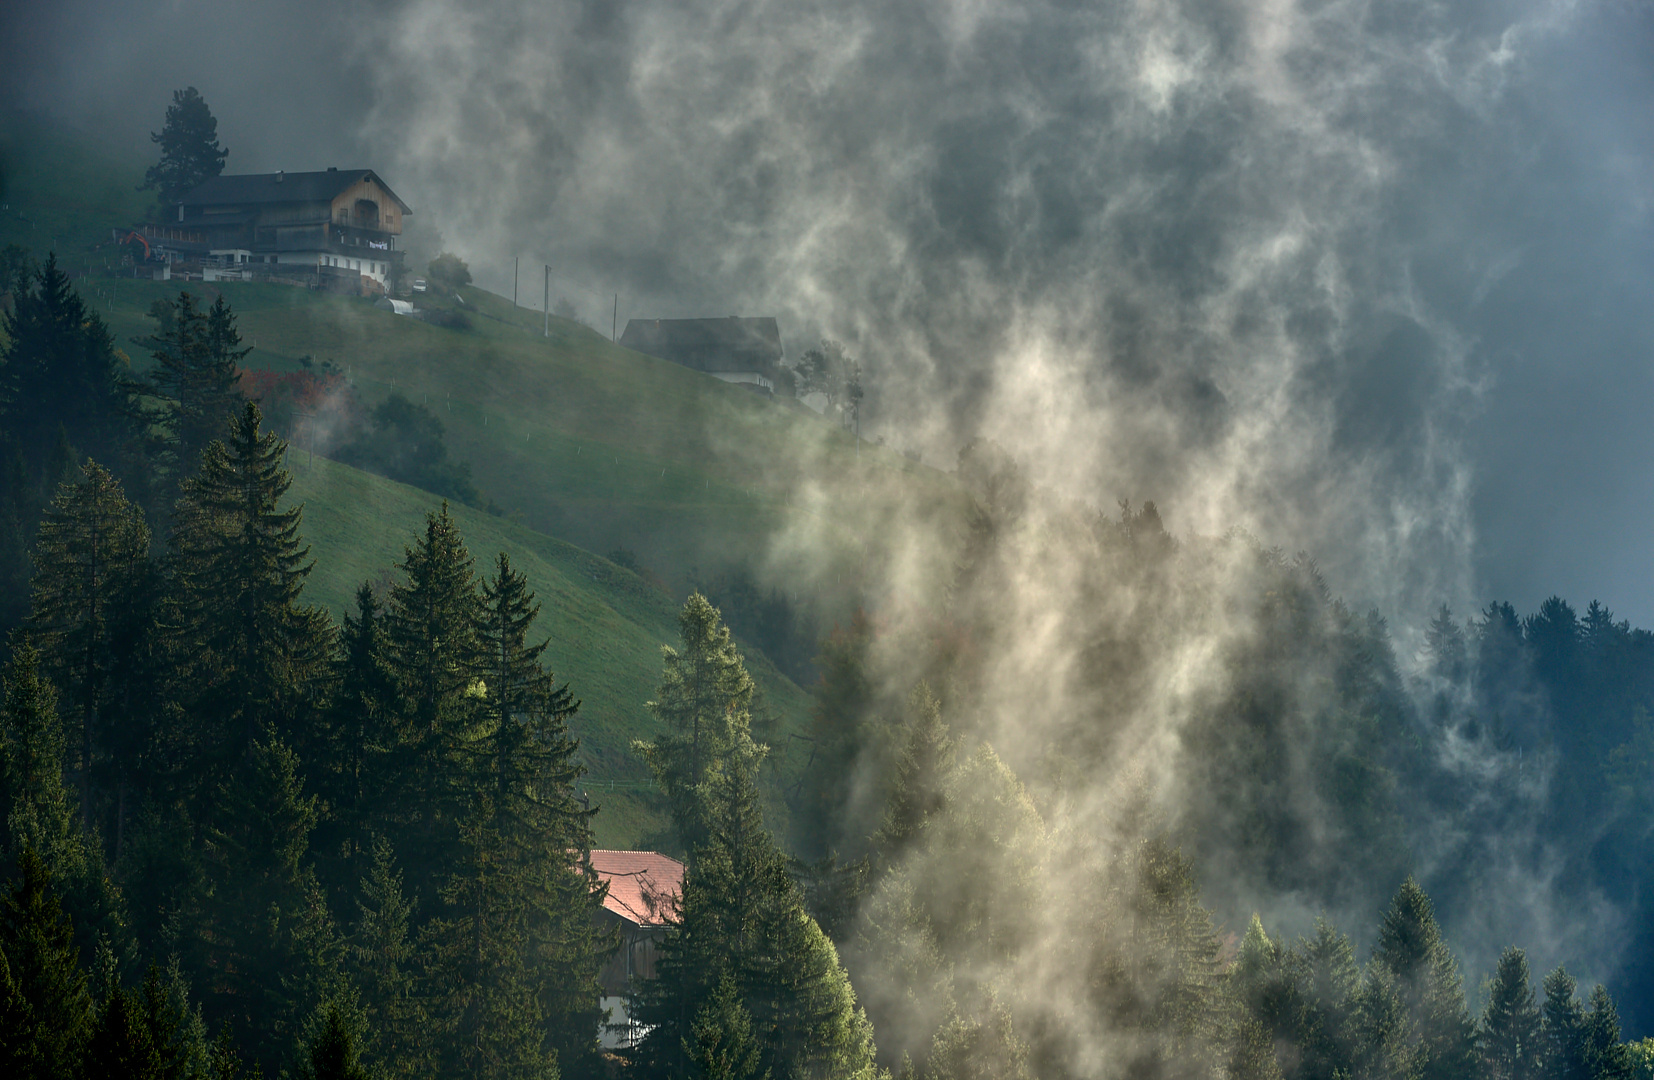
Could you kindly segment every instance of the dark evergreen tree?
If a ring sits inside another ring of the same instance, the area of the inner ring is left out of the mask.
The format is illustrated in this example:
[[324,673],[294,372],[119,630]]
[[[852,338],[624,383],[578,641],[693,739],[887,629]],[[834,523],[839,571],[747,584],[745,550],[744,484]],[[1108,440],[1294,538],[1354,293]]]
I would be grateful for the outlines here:
[[759,1047],[752,1033],[751,1019],[741,1001],[734,981],[726,971],[691,1024],[691,1040],[684,1050],[698,1076],[711,1080],[755,1080],[761,1075]]
[[268,730],[301,740],[312,728],[325,684],[332,629],[325,612],[299,605],[304,580],[313,567],[299,534],[303,508],[280,505],[292,482],[282,463],[286,447],[274,434],[260,431],[261,413],[251,402],[230,426],[228,441],[211,443],[203,455],[200,473],[186,482],[172,539],[172,561],[186,637],[194,648],[201,694],[192,705],[199,723],[207,725],[211,775],[220,777]]
[[151,351],[156,363],[144,390],[160,403],[150,419],[154,438],[151,456],[167,478],[166,494],[176,493],[186,478],[193,474],[209,444],[225,437],[226,429],[244,409],[245,400],[239,388],[239,363],[249,350],[240,348],[233,314],[220,295],[209,311],[203,312],[192,294],[182,290],[175,300],[157,300],[149,309],[156,326],[154,333],[136,342]]
[[370,834],[389,826],[387,803],[391,800],[398,764],[398,701],[396,681],[387,658],[384,615],[371,587],[365,584],[356,591],[356,613],[344,615],[334,666],[334,690],[320,736],[304,747],[306,764],[331,812],[318,831],[319,850],[338,863],[342,881],[352,882],[366,872],[360,857],[371,847]]
[[0,955],[6,959],[15,996],[26,1012],[22,1045],[7,1048],[20,1069],[10,1074],[24,1080],[78,1080],[82,1075],[82,1057],[96,1014],[71,931],[45,862],[29,847],[17,856],[17,877],[0,903]]
[[1413,1052],[1414,1042],[1406,1004],[1389,969],[1381,963],[1371,963],[1365,972],[1351,1025],[1354,1066],[1351,1076],[1358,1080],[1389,1080],[1416,1075],[1417,1054]]
[[457,823],[465,811],[468,793],[464,741],[474,725],[480,704],[478,688],[480,605],[471,557],[445,502],[438,512],[427,515],[425,532],[397,566],[404,578],[392,586],[384,621],[386,659],[399,687],[399,742],[394,766],[399,780],[386,808],[395,821],[389,836],[400,850],[418,854],[418,861],[408,864],[413,893],[428,910],[435,910],[442,870],[457,856]]
[[365,1066],[361,1058],[363,1037],[361,1017],[348,1001],[331,998],[322,1005],[296,1072],[298,1080],[373,1080],[376,1073]]
[[127,501],[119,484],[105,468],[88,459],[77,483],[61,485],[41,524],[36,545],[31,630],[43,652],[44,666],[60,689],[79,730],[74,765],[80,777],[82,822],[89,827],[94,820],[93,787],[111,788],[121,761],[110,752],[129,740],[108,738],[104,722],[123,711],[118,670],[140,629],[133,622],[145,609],[141,597],[146,580],[149,533],[140,510]]
[[1361,1003],[1362,981],[1349,937],[1337,932],[1325,918],[1317,919],[1315,936],[1300,943],[1287,960],[1297,986],[1297,996],[1302,1008],[1295,1037],[1303,1057],[1297,1074],[1305,1080],[1334,1080],[1339,1075],[1353,1075],[1356,1058],[1354,1016]]
[[1399,888],[1383,918],[1373,960],[1387,970],[1406,1009],[1411,1028],[1408,1057],[1420,1080],[1458,1080],[1472,1069],[1475,1031],[1467,1013],[1460,974],[1435,922],[1432,905],[1422,890],[1410,876]]
[[431,1040],[427,1014],[416,991],[412,933],[415,909],[402,890],[402,874],[395,868],[392,845],[381,837],[373,843],[371,864],[360,888],[356,924],[348,952],[355,983],[361,990],[361,1003],[382,1072],[389,1077],[428,1076],[431,1070]]
[[572,760],[577,746],[566,727],[579,703],[540,666],[545,643],[533,644],[528,636],[539,609],[524,579],[501,554],[494,579],[484,582],[478,636],[480,701],[466,749],[470,807],[460,829],[465,844],[442,892],[443,906],[425,933],[429,984],[436,986],[434,1017],[445,1034],[445,1061],[453,1071],[484,1069],[500,1076],[555,1067],[579,1074],[595,1068],[599,1019],[597,972],[608,951],[594,921],[602,897],[589,862],[591,812],[575,801],[573,784],[582,771]]
[[478,782],[473,812],[482,828],[480,835],[505,871],[496,888],[496,901],[516,909],[523,924],[525,961],[539,977],[537,996],[548,1040],[564,1071],[582,1072],[594,1067],[599,1019],[597,972],[614,945],[595,929],[602,896],[589,861],[592,811],[576,800],[575,785],[585,769],[574,760],[579,746],[567,727],[581,703],[541,665],[546,642],[532,643],[529,635],[540,608],[526,581],[502,551],[494,578],[483,582],[479,639],[484,697],[482,721],[474,741],[473,774]]
[[205,867],[208,886],[199,921],[184,950],[197,980],[207,989],[206,1004],[215,1021],[229,1024],[238,1044],[273,1068],[286,1048],[296,1042],[307,1018],[337,988],[343,950],[322,894],[305,857],[318,814],[317,799],[304,793],[295,754],[273,736],[252,743],[236,776],[225,783],[217,801],[219,811],[205,838]]
[[53,256],[36,272],[31,288],[15,293],[12,310],[0,315],[0,437],[17,448],[24,466],[23,477],[42,501],[57,485],[60,469],[54,467],[60,440],[104,462],[132,465],[138,431],[128,394],[127,362],[100,316],[86,307]]
[[[719,758],[700,761],[710,779],[702,782],[706,842],[694,852],[685,880],[679,922],[662,944],[657,978],[637,987],[632,1015],[650,1028],[640,1052],[647,1068],[661,1074],[677,1074],[700,1044],[693,1028],[697,1014],[726,976],[737,986],[742,1006],[760,1033],[759,1068],[773,1075],[872,1077],[872,1033],[831,943],[803,907],[802,898],[762,822],[755,783],[762,752],[738,724],[720,736]],[[651,748],[664,789],[670,777],[684,776],[688,766],[661,757],[695,753],[688,739]],[[710,635],[699,617],[684,618],[686,645],[691,634],[716,640],[716,614]],[[676,654],[666,653],[669,672]]]
[[926,683],[921,682],[911,693],[907,705],[907,734],[896,756],[891,787],[882,824],[874,839],[875,850],[882,865],[887,867],[897,861],[931,816],[946,807],[941,781],[953,768],[956,742],[943,718],[939,701]]
[[1426,630],[1426,645],[1430,658],[1431,670],[1440,677],[1452,683],[1460,683],[1468,674],[1468,648],[1464,631],[1455,620],[1449,607],[1443,603],[1438,613],[1432,620]]
[[156,189],[163,210],[168,209],[190,191],[205,181],[222,173],[228,154],[227,150],[219,146],[217,136],[217,121],[199,92],[193,86],[174,91],[172,103],[167,109],[162,131],[151,135],[152,142],[160,145],[161,155],[159,162],[147,169],[141,190]]
[[140,991],[116,986],[105,1000],[91,1035],[85,1066],[87,1075],[120,1080],[171,1080],[162,1054],[145,1019]]
[[[1303,1007],[1288,951],[1268,936],[1259,917],[1254,913],[1228,976],[1230,998],[1241,1014],[1238,1047],[1242,1052],[1241,1071],[1257,1077],[1279,1072],[1273,1049],[1277,1042],[1290,1043],[1299,1039]],[[1260,1046],[1269,1048],[1266,1061],[1259,1051]]]
[[121,897],[106,874],[100,851],[80,830],[63,782],[65,737],[50,684],[40,678],[37,653],[26,640],[14,641],[11,658],[0,680],[0,794],[4,831],[0,846],[11,859],[28,850],[43,863],[59,895],[67,902],[81,953],[89,960],[99,936],[124,957],[130,945]]
[[682,651],[663,645],[663,675],[656,699],[646,705],[664,728],[651,743],[635,743],[635,749],[645,758],[665,795],[677,836],[692,860],[709,835],[710,799],[721,769],[750,753],[750,706],[754,688],[727,629],[710,603],[698,591],[689,597],[678,615]]
[[1545,995],[1540,1017],[1541,1073],[1543,1080],[1588,1080],[1589,1075],[1585,1055],[1585,1014],[1576,997],[1576,981],[1560,966],[1545,978],[1543,985]]
[[1632,1080],[1632,1061],[1628,1049],[1621,1041],[1617,1008],[1605,988],[1600,983],[1594,987],[1588,1003],[1583,1030],[1583,1056],[1586,1073],[1592,1080]]
[[1483,1014],[1478,1043],[1481,1076],[1486,1080],[1538,1080],[1540,1065],[1540,1014],[1532,988],[1525,954],[1518,948],[1507,948],[1503,953],[1488,991],[1488,1000]]

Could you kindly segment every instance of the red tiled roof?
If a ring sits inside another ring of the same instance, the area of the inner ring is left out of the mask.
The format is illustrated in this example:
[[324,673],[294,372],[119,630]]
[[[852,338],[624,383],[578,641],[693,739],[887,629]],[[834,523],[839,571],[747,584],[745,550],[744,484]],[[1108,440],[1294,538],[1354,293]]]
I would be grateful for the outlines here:
[[670,921],[682,888],[685,864],[662,854],[646,851],[622,851],[597,849],[591,851],[591,863],[601,879],[609,885],[604,904],[609,911],[640,926],[660,926]]

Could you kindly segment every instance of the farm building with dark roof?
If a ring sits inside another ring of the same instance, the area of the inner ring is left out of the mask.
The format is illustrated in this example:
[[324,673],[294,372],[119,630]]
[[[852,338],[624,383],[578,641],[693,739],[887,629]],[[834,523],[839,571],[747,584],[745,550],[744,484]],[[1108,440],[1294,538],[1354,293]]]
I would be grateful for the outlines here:
[[297,269],[327,271],[331,277],[360,277],[362,284],[381,289],[404,255],[397,247],[404,218],[413,211],[370,169],[328,169],[320,172],[225,175],[212,178],[185,194],[176,205],[174,218],[145,230],[144,234],[179,257],[222,265],[276,264]]
[[774,377],[784,357],[776,318],[772,317],[676,319],[630,319],[618,342],[627,348],[700,371],[727,382],[740,384],[763,394],[774,394]]

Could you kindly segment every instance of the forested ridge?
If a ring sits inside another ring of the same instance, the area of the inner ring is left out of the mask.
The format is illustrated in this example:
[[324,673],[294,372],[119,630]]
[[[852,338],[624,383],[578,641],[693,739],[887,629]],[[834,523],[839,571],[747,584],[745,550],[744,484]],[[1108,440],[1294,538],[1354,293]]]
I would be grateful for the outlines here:
[[[1624,1044],[1614,999],[1557,968],[1540,979],[1519,948],[1505,950],[1482,990],[1461,967],[1413,870],[1437,819],[1568,843],[1578,890],[1635,906],[1646,863],[1653,639],[1592,604],[1583,617],[1557,599],[1527,619],[1496,603],[1465,624],[1444,610],[1430,628],[1427,670],[1409,687],[1381,616],[1349,611],[1305,556],[1290,557],[1245,535],[1174,539],[1151,503],[1107,515],[1055,502],[992,443],[968,445],[956,473],[973,506],[948,596],[912,619],[861,616],[821,643],[814,723],[790,836],[771,835],[756,782],[775,750],[753,731],[753,683],[716,607],[690,595],[648,708],[658,733],[635,748],[657,780],[667,835],[689,869],[655,979],[635,985],[634,1014],[649,1031],[635,1049],[600,1053],[597,973],[618,944],[592,918],[602,899],[570,722],[580,703],[538,641],[535,591],[503,554],[477,564],[444,506],[339,622],[307,603],[302,509],[287,499],[286,446],[242,396],[235,315],[221,298],[205,311],[187,293],[156,307],[143,378],[51,260],[15,278],[0,359],[0,541],[8,640],[0,730],[5,893],[0,915],[0,1052],[10,1076],[302,1076],[1108,1076],[1616,1078],[1649,1072],[1649,1044]],[[1027,664],[1027,566],[1050,567],[1066,664],[1060,698],[1001,678]],[[1326,918],[1292,942],[1253,916],[1243,934],[1226,932],[1213,912],[1280,894],[1324,910],[1370,915],[1367,957]],[[1443,904],[1474,910],[1486,875],[1472,852],[1431,886]],[[1493,762],[1502,786],[1477,787],[1466,761]],[[1195,651],[1206,677],[1167,689]]]

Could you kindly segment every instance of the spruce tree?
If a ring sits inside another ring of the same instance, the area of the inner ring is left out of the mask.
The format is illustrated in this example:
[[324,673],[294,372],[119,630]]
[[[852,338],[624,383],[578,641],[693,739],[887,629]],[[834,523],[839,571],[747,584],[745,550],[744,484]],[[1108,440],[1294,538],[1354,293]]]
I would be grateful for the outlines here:
[[45,862],[29,847],[17,856],[17,877],[0,903],[0,952],[10,969],[10,980],[27,1016],[23,1046],[10,1048],[14,1059],[21,1062],[20,1070],[11,1074],[27,1080],[73,1080],[82,1076],[82,1057],[96,1015],[71,930]]
[[398,686],[397,786],[386,810],[395,818],[390,837],[400,850],[418,854],[420,861],[407,864],[414,896],[434,910],[438,882],[457,856],[457,823],[465,811],[468,797],[465,747],[479,708],[478,684],[480,603],[471,557],[445,502],[438,512],[427,515],[425,530],[397,566],[404,579],[392,586],[384,621],[386,660]]
[[1576,997],[1576,982],[1560,965],[1545,978],[1543,985],[1544,995],[1540,1020],[1540,1071],[1542,1080],[1587,1080],[1588,1074],[1585,1056],[1585,1014]]
[[579,745],[567,726],[581,704],[540,663],[547,642],[532,643],[529,634],[540,609],[525,579],[501,552],[495,577],[483,583],[479,638],[485,717],[472,744],[477,753],[472,770],[480,789],[477,807],[486,813],[485,834],[506,871],[499,885],[524,920],[528,962],[540,972],[539,1000],[550,1041],[565,1071],[581,1071],[595,1063],[599,967],[612,947],[594,927],[602,899],[589,860],[592,810],[577,802],[574,786],[585,770],[574,759]]
[[1488,1000],[1483,1014],[1478,1043],[1481,1076],[1486,1080],[1538,1080],[1540,1061],[1540,1014],[1532,988],[1525,954],[1518,948],[1507,948],[1503,952],[1488,991]]
[[663,727],[653,741],[633,744],[651,768],[665,796],[677,835],[691,859],[708,838],[711,794],[723,766],[747,753],[746,744],[751,742],[749,707],[755,687],[716,609],[697,591],[688,598],[679,615],[681,650],[662,645],[663,673],[656,699],[645,705]]
[[[1244,1017],[1241,1025],[1243,1036],[1248,1022],[1256,1028],[1262,1044],[1272,1047],[1277,1040],[1287,1041],[1297,1037],[1301,1006],[1287,951],[1267,934],[1258,915],[1254,913],[1228,977],[1230,997]],[[1265,1062],[1253,1062],[1254,1071],[1263,1067]],[[1252,1041],[1243,1037],[1242,1043]]]
[[240,348],[233,314],[220,296],[209,311],[203,312],[192,294],[182,290],[175,300],[157,300],[149,310],[157,328],[152,334],[136,341],[154,354],[155,366],[144,390],[159,401],[159,411],[152,415],[152,456],[175,492],[197,468],[202,454],[212,442],[223,438],[226,427],[243,411],[245,400],[239,388],[239,362],[249,350]]
[[1301,1009],[1295,1038],[1303,1054],[1299,1074],[1304,1080],[1333,1080],[1339,1074],[1352,1074],[1355,1058],[1353,1018],[1360,1001],[1361,977],[1349,938],[1338,932],[1325,918],[1318,918],[1314,936],[1299,943],[1288,959]]
[[946,800],[942,790],[942,780],[952,769],[956,742],[942,716],[940,703],[927,683],[921,682],[911,691],[907,705],[908,731],[896,758],[893,779],[882,824],[873,841],[880,862],[885,868],[896,863],[930,817],[945,808]]
[[57,873],[68,863],[77,866],[82,861],[81,840],[63,783],[65,736],[56,708],[56,696],[50,684],[40,677],[38,653],[27,639],[13,641],[12,656],[0,681],[0,811],[6,831],[5,849],[14,855],[27,847]]
[[1583,1055],[1586,1072],[1591,1080],[1632,1080],[1632,1060],[1628,1049],[1621,1041],[1617,1008],[1605,988],[1597,983],[1589,997],[1583,1031]]
[[372,846],[371,863],[359,889],[356,924],[348,952],[355,983],[361,990],[361,1003],[382,1070],[388,1077],[426,1076],[430,1070],[430,1041],[427,1015],[416,991],[412,933],[415,907],[403,893],[401,872],[395,868],[393,848],[383,837],[376,837]]
[[1467,1013],[1460,974],[1435,921],[1431,902],[1411,876],[1399,888],[1383,918],[1373,961],[1385,968],[1392,977],[1412,1028],[1409,1052],[1419,1080],[1457,1080],[1473,1068],[1474,1028]]
[[319,830],[318,849],[338,858],[343,880],[359,878],[365,869],[360,856],[370,848],[370,834],[388,824],[386,806],[396,782],[398,701],[395,677],[388,664],[383,612],[370,586],[363,584],[356,593],[356,613],[344,615],[334,665],[334,690],[320,736],[303,748],[306,762],[331,813]]
[[119,712],[116,677],[123,646],[130,646],[136,631],[131,619],[143,609],[140,596],[147,566],[149,533],[140,510],[127,501],[119,483],[105,468],[88,459],[77,483],[61,485],[41,524],[36,544],[31,629],[42,650],[45,667],[59,687],[79,730],[74,764],[80,777],[82,823],[93,821],[93,780],[107,781],[111,755],[103,724],[112,708]]
[[759,1047],[753,1035],[751,1019],[741,1001],[734,980],[725,972],[691,1024],[691,1037],[685,1049],[690,1062],[699,1076],[709,1080],[756,1080],[761,1074],[759,1070]]
[[633,1015],[650,1030],[639,1051],[647,1069],[678,1071],[702,1043],[693,1026],[702,1003],[712,998],[725,976],[737,986],[742,1007],[760,1033],[758,1068],[773,1075],[873,1076],[872,1033],[831,942],[804,909],[802,898],[762,821],[755,782],[762,751],[748,740],[720,761],[705,763],[714,778],[707,793],[707,839],[687,868],[678,924],[662,943],[656,978],[635,988]]
[[209,444],[198,475],[186,482],[172,539],[172,562],[187,640],[199,651],[204,691],[195,708],[207,718],[219,776],[269,729],[291,739],[309,729],[324,677],[332,629],[325,612],[298,605],[305,578],[313,568],[299,534],[303,508],[281,506],[292,480],[282,464],[286,445],[272,433],[262,431],[260,409],[250,401],[230,426],[228,441]]
[[146,170],[144,182],[139,190],[157,189],[163,210],[168,209],[190,191],[206,180],[221,174],[229,152],[218,145],[217,120],[194,86],[173,92],[172,104],[167,107],[163,131],[151,134],[151,140],[162,148],[160,160]]
[[115,986],[104,1002],[91,1036],[86,1056],[86,1075],[121,1080],[170,1080],[162,1054],[144,1017],[141,996],[138,991]]
[[343,951],[324,899],[307,862],[309,839],[318,815],[317,799],[304,793],[296,756],[274,736],[253,743],[237,776],[225,782],[216,802],[221,810],[206,835],[205,864],[208,887],[199,922],[185,950],[196,977],[208,987],[207,1005],[218,1020],[229,1024],[238,1044],[258,1053],[273,1068],[283,1045],[297,1038],[306,1019],[327,995],[335,990]]
[[361,1017],[350,1001],[332,997],[320,1007],[313,1029],[295,1073],[299,1080],[373,1080],[374,1072],[366,1067],[361,1059],[363,1037]]
[[12,310],[0,316],[0,432],[21,452],[26,482],[44,497],[57,485],[58,470],[51,468],[60,439],[104,462],[130,462],[138,432],[128,393],[125,358],[115,347],[113,338],[102,319],[85,305],[52,255],[36,273],[31,288],[16,293]]
[[542,1069],[550,1062],[580,1073],[595,1066],[599,1022],[597,972],[607,952],[594,923],[601,896],[589,861],[591,812],[575,801],[573,784],[582,771],[572,760],[577,746],[566,727],[578,704],[539,663],[546,644],[531,642],[529,634],[539,609],[524,579],[501,553],[494,579],[483,582],[477,672],[481,698],[466,749],[471,802],[461,830],[465,846],[442,891],[443,908],[426,932],[432,985],[441,986],[436,1017],[447,1036],[450,1068],[476,1068],[480,1052],[496,1073]]

